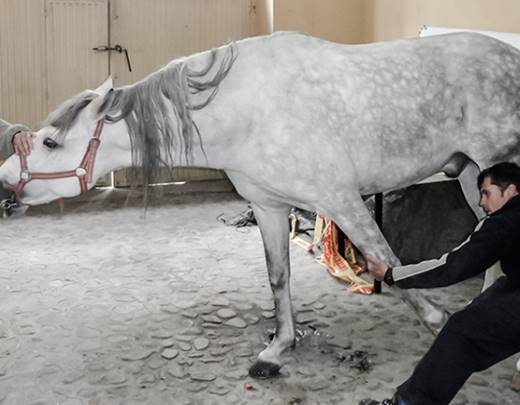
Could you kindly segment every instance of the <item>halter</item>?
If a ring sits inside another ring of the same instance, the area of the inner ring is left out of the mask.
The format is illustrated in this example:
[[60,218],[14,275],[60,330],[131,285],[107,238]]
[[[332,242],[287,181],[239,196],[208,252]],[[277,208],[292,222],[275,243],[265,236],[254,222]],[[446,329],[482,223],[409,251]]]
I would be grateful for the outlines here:
[[33,180],[42,180],[59,179],[71,177],[77,177],[79,181],[81,193],[87,192],[87,184],[92,181],[93,169],[97,150],[100,144],[100,139],[104,123],[104,118],[98,120],[94,134],[89,141],[87,149],[79,165],[76,169],[65,171],[49,173],[35,172],[28,171],[27,156],[20,156],[20,161],[21,169],[19,182],[13,189],[13,193],[11,197],[12,206],[18,205],[18,198],[26,184]]

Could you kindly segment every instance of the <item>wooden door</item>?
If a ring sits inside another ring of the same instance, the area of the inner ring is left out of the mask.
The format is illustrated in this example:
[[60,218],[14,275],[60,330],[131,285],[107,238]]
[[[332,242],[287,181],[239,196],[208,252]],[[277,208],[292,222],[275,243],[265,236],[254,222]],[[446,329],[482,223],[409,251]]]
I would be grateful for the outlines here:
[[65,100],[85,89],[94,89],[110,75],[109,62],[109,54],[94,51],[93,47],[109,44],[108,29],[108,0],[78,0],[74,1],[58,0],[47,0],[46,19],[47,57],[48,107],[50,111],[54,109]]

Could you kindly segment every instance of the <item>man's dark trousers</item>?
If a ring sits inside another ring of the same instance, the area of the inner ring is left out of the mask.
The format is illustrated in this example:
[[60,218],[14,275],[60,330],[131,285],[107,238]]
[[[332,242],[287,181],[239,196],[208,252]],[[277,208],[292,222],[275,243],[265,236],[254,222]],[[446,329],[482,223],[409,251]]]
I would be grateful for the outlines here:
[[405,400],[407,405],[448,405],[473,372],[484,370],[520,351],[520,286],[512,286],[505,277],[501,277],[462,311],[453,314],[438,336],[431,348],[421,360],[410,378],[397,389],[398,396]]

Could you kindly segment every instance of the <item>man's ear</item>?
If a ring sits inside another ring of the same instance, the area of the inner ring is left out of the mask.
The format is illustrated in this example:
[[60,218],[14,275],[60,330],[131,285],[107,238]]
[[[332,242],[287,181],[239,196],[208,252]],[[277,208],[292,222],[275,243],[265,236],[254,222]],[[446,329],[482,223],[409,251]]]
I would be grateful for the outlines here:
[[103,96],[107,94],[109,91],[113,89],[113,84],[111,76],[109,76],[99,87],[94,90],[94,92],[98,94],[99,96]]
[[516,185],[514,184],[509,184],[504,191],[507,197],[511,198],[519,194],[519,192]]

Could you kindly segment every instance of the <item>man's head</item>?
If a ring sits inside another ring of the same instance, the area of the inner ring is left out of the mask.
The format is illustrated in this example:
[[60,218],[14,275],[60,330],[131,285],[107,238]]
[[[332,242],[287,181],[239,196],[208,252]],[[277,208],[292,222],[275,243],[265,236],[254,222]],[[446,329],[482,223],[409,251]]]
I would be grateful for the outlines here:
[[481,197],[479,204],[487,214],[491,214],[501,208],[513,197],[519,194],[520,188],[520,167],[514,163],[506,162],[502,162],[494,165],[482,171],[478,178],[478,185]]

